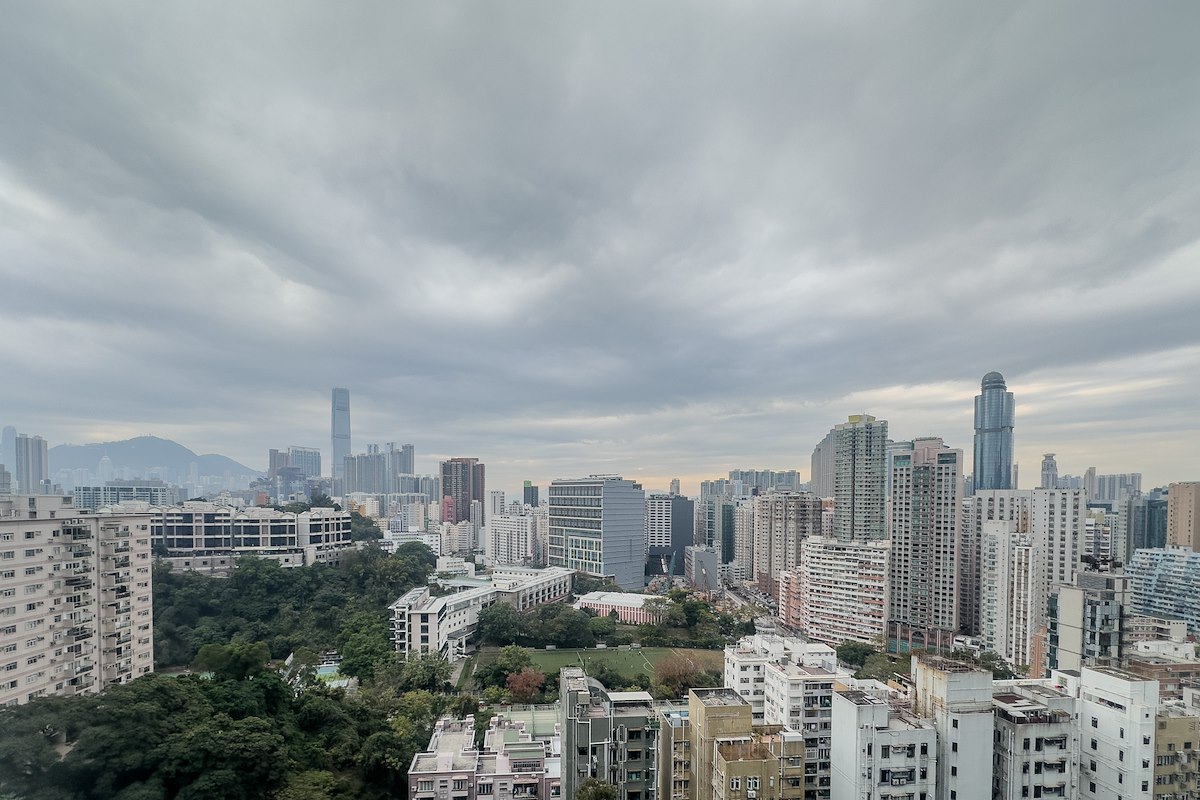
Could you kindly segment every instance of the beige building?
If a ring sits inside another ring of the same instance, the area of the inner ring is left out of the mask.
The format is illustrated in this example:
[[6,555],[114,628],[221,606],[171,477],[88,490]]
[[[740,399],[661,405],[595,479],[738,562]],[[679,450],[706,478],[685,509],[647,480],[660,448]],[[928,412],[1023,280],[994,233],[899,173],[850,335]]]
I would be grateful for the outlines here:
[[1167,496],[1167,546],[1184,548],[1195,551],[1200,551],[1200,481],[1194,481],[1169,484]]
[[1182,800],[1196,797],[1200,790],[1200,716],[1200,709],[1190,708],[1178,703],[1160,705],[1156,719],[1153,797],[1160,800]]
[[17,495],[0,500],[0,705],[22,704],[41,696],[95,693],[107,686],[127,682],[153,670],[150,515],[85,515],[73,508],[71,497]]
[[797,732],[782,731],[754,737],[749,741],[724,741],[716,744],[712,777],[713,800],[803,800],[806,789],[806,773],[804,761],[804,740]]

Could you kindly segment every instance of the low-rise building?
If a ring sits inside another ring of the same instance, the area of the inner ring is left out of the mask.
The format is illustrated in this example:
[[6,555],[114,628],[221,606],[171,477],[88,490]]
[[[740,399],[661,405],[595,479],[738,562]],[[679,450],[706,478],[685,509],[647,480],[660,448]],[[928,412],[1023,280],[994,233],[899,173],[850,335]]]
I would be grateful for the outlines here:
[[336,563],[344,552],[354,547],[351,535],[351,514],[329,508],[314,508],[307,512],[296,514],[261,507],[239,508],[209,502],[191,501],[178,506],[160,507],[123,504],[102,509],[102,513],[126,513],[130,511],[143,511],[151,515],[151,532],[155,551],[175,568],[212,572],[227,572],[233,569],[238,558],[247,555],[275,561],[288,568],[324,563]]
[[561,757],[554,752],[554,740],[536,740],[523,724],[499,716],[492,719],[486,732],[482,749],[475,747],[475,719],[470,716],[460,720],[444,718],[436,723],[427,751],[415,755],[408,772],[409,796],[412,800],[439,800],[446,798],[501,800],[552,800],[561,796]]
[[490,577],[490,584],[466,589],[453,594],[433,597],[428,586],[414,588],[390,605],[392,639],[397,651],[405,653],[436,653],[452,661],[465,656],[467,639],[477,628],[480,611],[496,602],[506,603],[522,611],[567,598],[570,593],[574,572],[561,568],[540,569],[508,567],[496,569]]
[[576,608],[594,610],[598,616],[608,616],[615,612],[619,620],[628,624],[656,623],[662,613],[652,606],[647,607],[647,603],[658,598],[654,595],[620,592],[595,591],[580,596],[575,603]]

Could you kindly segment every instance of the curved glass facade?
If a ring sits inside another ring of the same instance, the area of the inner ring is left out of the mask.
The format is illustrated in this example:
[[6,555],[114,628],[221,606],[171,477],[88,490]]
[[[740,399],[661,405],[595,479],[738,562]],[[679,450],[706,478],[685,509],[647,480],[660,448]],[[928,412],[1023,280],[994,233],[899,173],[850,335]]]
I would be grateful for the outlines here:
[[981,386],[981,394],[975,397],[974,486],[976,490],[995,489],[1012,489],[1013,436],[1015,401],[1012,393],[1008,392],[1003,376],[997,372],[991,372],[984,376]]

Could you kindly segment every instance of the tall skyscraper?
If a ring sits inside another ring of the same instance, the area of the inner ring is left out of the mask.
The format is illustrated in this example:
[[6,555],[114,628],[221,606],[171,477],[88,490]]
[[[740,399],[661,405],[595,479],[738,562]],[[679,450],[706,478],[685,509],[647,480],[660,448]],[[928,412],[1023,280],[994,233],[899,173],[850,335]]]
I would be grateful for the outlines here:
[[819,497],[833,497],[834,473],[834,449],[833,442],[834,432],[830,431],[815,447],[811,458],[810,491]]
[[836,537],[840,542],[859,541],[871,541],[886,538],[885,517],[885,472],[888,423],[869,415],[850,415],[848,422],[837,426],[832,430],[834,449],[834,528]]
[[535,508],[539,506],[539,487],[533,484],[530,480],[525,480],[523,484],[523,504]]
[[415,449],[412,443],[401,444],[400,451],[399,471],[404,474],[415,474]]
[[443,517],[442,521],[453,523],[473,521],[483,524],[485,519],[471,520],[471,505],[473,501],[479,502],[481,510],[485,502],[485,466],[475,458],[458,458],[450,459],[441,463],[441,488],[443,500],[449,499],[450,503],[447,509],[452,512],[453,520]]
[[1058,476],[1058,469],[1054,453],[1048,453],[1044,455],[1041,468],[1041,483],[1039,488],[1048,489],[1053,489],[1057,488]]
[[998,372],[989,372],[982,378],[980,395],[976,396],[974,423],[975,427],[973,473],[975,491],[1016,488],[1013,481],[1013,437],[1015,406],[1013,394],[1008,392],[1003,375]]
[[641,485],[617,476],[599,475],[581,479],[561,479],[553,481],[549,488],[548,561],[550,566],[563,566],[592,575],[611,577],[622,589],[640,589],[644,587],[645,527],[645,496]]
[[332,457],[331,472],[335,485],[344,478],[345,458],[351,454],[350,394],[348,389],[335,387],[332,391],[331,416],[331,453]]
[[888,648],[901,653],[917,649],[949,651],[958,632],[958,570],[957,547],[959,536],[963,454],[961,450],[947,448],[941,438],[914,439],[912,453],[894,453],[892,460],[892,507],[889,575]]
[[42,482],[48,478],[48,450],[46,441],[40,436],[28,436],[20,433],[16,438],[15,471],[19,494],[35,495],[44,493]]
[[14,426],[5,426],[0,434],[0,464],[4,464],[11,471],[16,469],[16,442],[17,432]]

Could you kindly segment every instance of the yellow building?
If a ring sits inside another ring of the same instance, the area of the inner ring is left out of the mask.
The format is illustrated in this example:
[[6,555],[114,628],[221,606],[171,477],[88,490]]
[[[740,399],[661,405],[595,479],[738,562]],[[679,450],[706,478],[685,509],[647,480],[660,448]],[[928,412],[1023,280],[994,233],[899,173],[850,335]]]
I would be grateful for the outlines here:
[[1200,716],[1196,716],[1196,710],[1186,708],[1179,704],[1163,704],[1160,708],[1156,719],[1154,780],[1153,795],[1156,800],[1189,800],[1200,794]]

